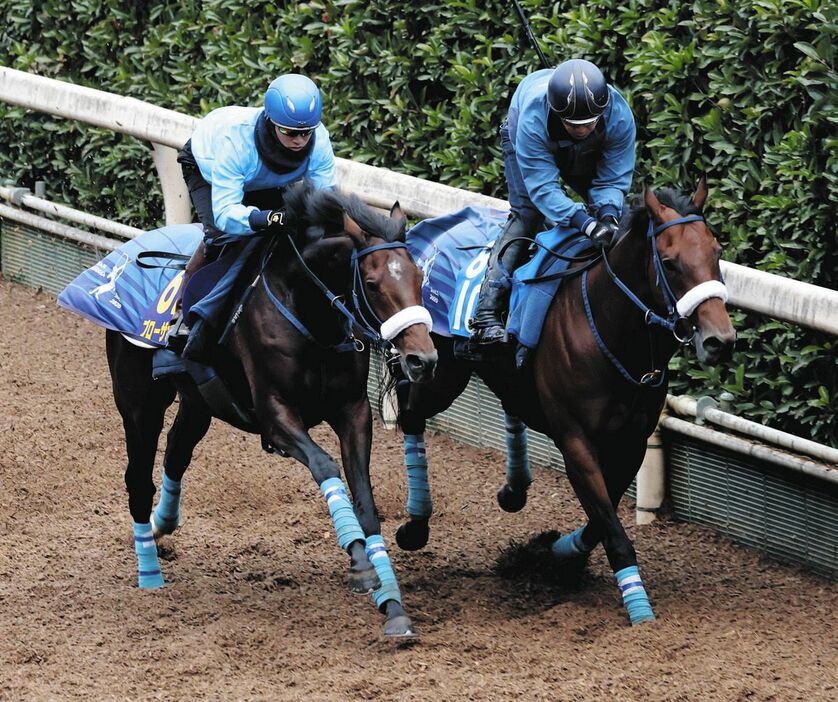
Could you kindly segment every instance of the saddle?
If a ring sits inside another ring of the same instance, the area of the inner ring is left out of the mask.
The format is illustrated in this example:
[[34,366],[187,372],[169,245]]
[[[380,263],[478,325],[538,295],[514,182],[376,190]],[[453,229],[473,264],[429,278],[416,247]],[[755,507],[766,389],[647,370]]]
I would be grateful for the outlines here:
[[[487,208],[468,207],[455,213],[420,222],[407,233],[407,244],[417,263],[424,273],[422,287],[423,301],[434,319],[434,333],[454,338],[455,357],[474,362],[498,363],[512,354],[508,345],[481,346],[470,343],[470,321],[477,307],[480,290],[491,248],[506,220],[507,213]],[[515,362],[519,368],[524,364],[529,352],[536,347],[548,308],[572,259],[590,260],[593,249],[586,237],[574,229],[557,226],[535,236],[536,250],[531,260],[520,267],[513,275],[510,308],[507,324],[507,334],[516,341]]]
[[156,378],[187,374],[193,379],[214,415],[246,431],[258,433],[248,398],[235,398],[212,367],[185,360],[165,347],[168,333],[178,302],[182,298],[185,313],[198,304],[235,268],[238,252],[231,251],[204,266],[192,277],[186,290],[181,290],[183,275],[182,266],[170,264],[171,260],[187,260],[203,239],[203,228],[196,224],[168,226],[146,232],[121,246],[71,281],[58,296],[59,305],[90,320],[97,325],[120,333],[134,344],[156,350],[152,360],[152,375]]

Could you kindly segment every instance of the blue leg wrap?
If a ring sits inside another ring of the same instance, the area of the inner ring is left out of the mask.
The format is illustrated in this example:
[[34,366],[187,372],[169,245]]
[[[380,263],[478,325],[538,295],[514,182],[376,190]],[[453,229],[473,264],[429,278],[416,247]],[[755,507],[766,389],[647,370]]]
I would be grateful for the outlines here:
[[164,582],[158,557],[156,545],[153,537],[150,523],[139,523],[133,522],[134,539],[138,565],[138,586],[143,589],[163,588]]
[[340,548],[346,550],[355,540],[365,541],[364,533],[358,521],[342,480],[338,478],[330,478],[321,483],[320,489],[326,499],[329,510],[336,532]]
[[587,554],[591,551],[586,549],[582,541],[582,533],[585,527],[583,526],[572,532],[563,535],[553,543],[551,549],[554,554],[561,558],[571,558]]
[[171,534],[177,527],[179,523],[182,481],[177,481],[173,480],[167,476],[164,469],[159,501],[153,513],[154,523],[159,530],[165,533]]
[[381,535],[369,535],[366,540],[366,552],[382,584],[380,588],[373,591],[372,596],[376,608],[380,608],[383,603],[390,600],[394,600],[400,603],[402,602],[399,586]]
[[404,457],[408,479],[408,489],[407,512],[413,517],[427,518],[431,516],[433,509],[430,487],[428,481],[428,467],[423,434],[416,435],[404,434]]
[[626,608],[632,625],[647,621],[653,621],[655,617],[646,592],[639,574],[638,566],[629,566],[615,573],[618,585],[621,591],[624,604]]
[[529,465],[526,426],[518,418],[505,414],[507,461],[507,467],[506,476],[508,485],[517,491],[526,488],[532,481]]

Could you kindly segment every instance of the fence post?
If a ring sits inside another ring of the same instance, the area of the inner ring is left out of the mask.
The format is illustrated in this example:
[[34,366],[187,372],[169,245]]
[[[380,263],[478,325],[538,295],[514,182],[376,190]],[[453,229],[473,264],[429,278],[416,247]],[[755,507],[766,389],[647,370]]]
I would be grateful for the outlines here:
[[173,148],[157,143],[153,143],[153,160],[159,177],[164,200],[166,225],[187,224],[192,222],[191,202],[186,185],[183,179],[181,168],[176,159],[178,151]]
[[[640,469],[636,477],[636,523],[641,526],[655,522],[657,510],[662,506],[665,495],[665,453],[661,435],[659,423],[647,442],[647,451]],[[661,417],[665,416],[665,412]]]

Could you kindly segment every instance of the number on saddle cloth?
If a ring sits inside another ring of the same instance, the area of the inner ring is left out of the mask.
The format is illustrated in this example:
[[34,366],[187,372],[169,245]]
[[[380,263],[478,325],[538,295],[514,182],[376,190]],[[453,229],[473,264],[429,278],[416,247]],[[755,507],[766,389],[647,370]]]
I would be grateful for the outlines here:
[[130,338],[152,346],[164,347],[167,334],[180,293],[183,272],[170,268],[144,268],[137,264],[137,254],[148,251],[164,251],[182,254],[191,254],[204,237],[201,225],[187,224],[169,226],[147,232],[124,244],[75,278],[59,295],[58,304],[88,319],[98,325],[122,333]]
[[[422,293],[424,305],[432,315],[435,333],[447,336],[470,337],[469,324],[476,308],[491,249],[491,245],[499,235],[508,213],[486,208],[468,207],[455,213],[422,221],[410,230],[407,236],[408,248],[423,273]],[[537,344],[547,309],[559,286],[560,279],[534,284],[525,282],[532,278],[565,270],[569,263],[539,248],[531,260],[516,271],[513,279],[508,330],[523,345],[533,349]],[[558,226],[535,237],[541,245],[565,256],[575,256],[591,248],[588,240],[576,230]]]
[[454,213],[421,221],[407,233],[408,249],[423,273],[422,289],[423,303],[432,315],[435,333],[445,336],[456,334],[468,336],[466,321],[472,316],[490,252],[488,246],[498,237],[508,216],[507,212],[482,207],[467,207]]

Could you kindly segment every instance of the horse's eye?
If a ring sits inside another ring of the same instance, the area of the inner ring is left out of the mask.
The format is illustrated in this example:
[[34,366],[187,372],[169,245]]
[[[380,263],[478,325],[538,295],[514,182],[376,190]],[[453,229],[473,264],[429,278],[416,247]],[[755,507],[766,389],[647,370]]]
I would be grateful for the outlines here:
[[379,289],[379,286],[377,282],[373,280],[365,280],[365,287],[369,293],[378,293]]
[[662,263],[666,271],[673,273],[679,273],[681,269],[677,259],[671,258],[662,259]]

